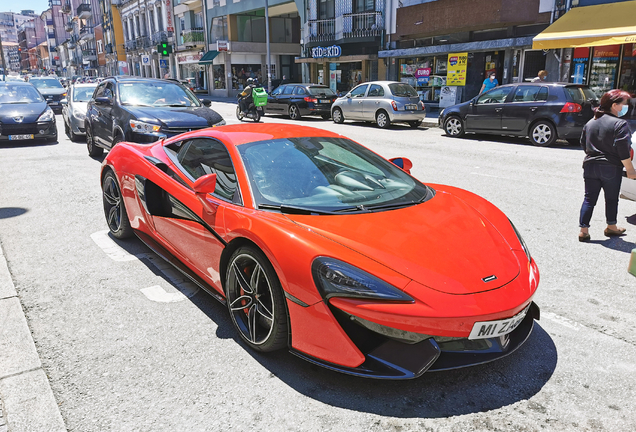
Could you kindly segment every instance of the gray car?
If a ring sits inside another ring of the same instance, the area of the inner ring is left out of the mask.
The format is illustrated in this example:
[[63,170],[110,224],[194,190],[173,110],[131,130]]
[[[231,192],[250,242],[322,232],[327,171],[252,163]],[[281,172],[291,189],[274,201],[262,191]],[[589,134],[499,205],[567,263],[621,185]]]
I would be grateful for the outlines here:
[[62,101],[63,108],[62,111],[66,135],[73,141],[77,140],[80,136],[85,136],[85,121],[87,109],[87,104],[91,98],[98,83],[88,83],[86,84],[73,84],[68,90],[67,99]]
[[359,84],[343,97],[338,99],[333,103],[331,111],[333,122],[342,123],[346,120],[352,120],[374,122],[381,128],[387,128],[393,123],[406,123],[415,128],[419,127],[426,116],[425,106],[420,100],[416,91],[407,83],[388,81],[376,81]]

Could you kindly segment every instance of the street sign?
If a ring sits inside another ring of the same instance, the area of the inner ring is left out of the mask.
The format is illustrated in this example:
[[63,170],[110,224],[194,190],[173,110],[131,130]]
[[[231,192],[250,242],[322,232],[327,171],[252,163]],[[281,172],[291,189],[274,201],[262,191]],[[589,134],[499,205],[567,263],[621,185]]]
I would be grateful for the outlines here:
[[168,61],[164,59],[160,59],[159,61],[160,63],[160,67],[163,68],[168,68]]
[[142,61],[142,65],[147,66],[149,66],[151,62],[150,61],[150,56],[148,55],[142,55],[141,57]]

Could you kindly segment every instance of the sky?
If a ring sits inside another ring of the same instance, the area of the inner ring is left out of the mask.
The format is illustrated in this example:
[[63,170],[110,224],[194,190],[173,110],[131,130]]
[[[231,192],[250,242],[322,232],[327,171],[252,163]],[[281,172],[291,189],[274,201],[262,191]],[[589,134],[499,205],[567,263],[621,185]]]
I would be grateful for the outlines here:
[[48,8],[48,0],[18,0],[20,1],[12,0],[0,0],[0,12],[14,12],[18,13],[22,10],[29,9],[33,10],[39,14]]

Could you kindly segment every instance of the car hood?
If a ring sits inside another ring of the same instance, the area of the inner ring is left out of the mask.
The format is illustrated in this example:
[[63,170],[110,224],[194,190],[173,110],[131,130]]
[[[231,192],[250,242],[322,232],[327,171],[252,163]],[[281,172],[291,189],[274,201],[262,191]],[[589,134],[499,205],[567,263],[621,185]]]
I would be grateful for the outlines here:
[[43,96],[46,95],[60,95],[67,92],[68,91],[64,88],[39,88],[38,90]]
[[[6,124],[32,123],[36,122],[40,115],[44,112],[47,107],[46,102],[37,102],[39,103],[19,104],[0,104],[0,122]],[[22,121],[18,122],[15,121],[14,117],[23,117]]]
[[71,106],[73,110],[76,110],[80,112],[85,113],[87,112],[87,102],[73,102],[69,105]]
[[207,107],[129,107],[125,108],[140,121],[158,121],[168,127],[203,127],[212,126],[223,120],[221,116],[213,110]]
[[[438,191],[435,197],[421,204],[401,209],[381,212],[331,216],[285,215],[291,220],[319,234],[360,253],[427,287],[450,294],[469,294],[496,289],[512,281],[520,273],[520,265],[510,246],[494,226],[471,206],[449,193]],[[486,283],[483,278],[497,278]]]

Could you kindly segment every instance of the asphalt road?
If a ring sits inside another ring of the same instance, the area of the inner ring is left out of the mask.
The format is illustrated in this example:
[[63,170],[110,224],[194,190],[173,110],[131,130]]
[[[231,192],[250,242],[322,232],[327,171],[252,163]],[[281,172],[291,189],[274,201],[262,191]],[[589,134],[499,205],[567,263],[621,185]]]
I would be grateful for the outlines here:
[[[441,130],[398,126],[385,131],[363,123],[337,125],[317,118],[293,122],[338,132],[364,144],[386,157],[406,156],[413,161],[412,174],[424,182],[449,184],[480,194],[503,210],[522,233],[541,271],[541,282],[535,299],[543,314],[528,342],[516,353],[498,362],[456,371],[432,373],[408,382],[377,381],[346,376],[311,365],[284,351],[265,356],[248,350],[235,333],[225,307],[175,274],[136,239],[116,243],[107,236],[99,180],[100,161],[89,158],[84,143],[72,143],[64,136],[61,117],[57,115],[60,140],[55,144],[0,144],[0,238],[11,275],[57,404],[68,431],[217,431],[238,430],[295,431],[636,431],[636,279],[626,272],[636,236],[636,203],[620,200],[619,224],[628,227],[627,236],[616,239],[603,238],[603,205],[598,206],[591,225],[592,243],[577,242],[579,208],[583,198],[582,151],[564,144],[549,148],[537,148],[520,139],[474,136],[463,139],[446,138]],[[213,103],[229,123],[236,123],[233,104]],[[265,117],[264,122],[293,123],[281,117]]]

